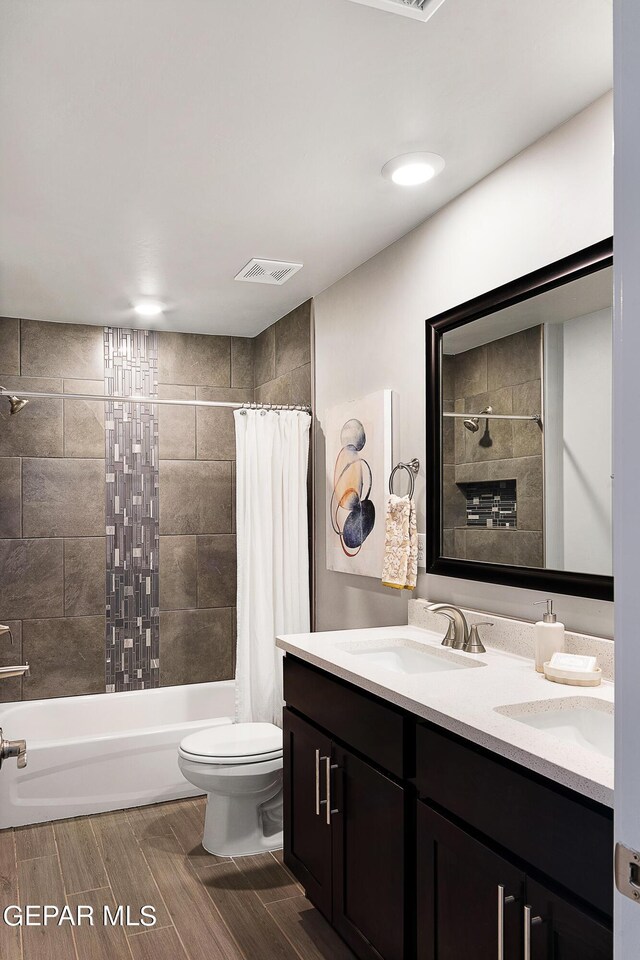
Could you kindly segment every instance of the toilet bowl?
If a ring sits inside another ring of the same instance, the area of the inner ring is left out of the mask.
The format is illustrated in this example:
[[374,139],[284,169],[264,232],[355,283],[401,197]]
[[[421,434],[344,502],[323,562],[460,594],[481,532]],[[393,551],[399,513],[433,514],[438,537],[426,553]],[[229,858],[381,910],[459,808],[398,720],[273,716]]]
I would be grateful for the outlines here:
[[282,730],[271,723],[239,723],[213,727],[191,734],[183,739],[179,747],[178,763],[184,778],[207,794],[206,816],[202,846],[210,853],[224,857],[251,855],[280,848],[282,844],[282,783],[283,749]]

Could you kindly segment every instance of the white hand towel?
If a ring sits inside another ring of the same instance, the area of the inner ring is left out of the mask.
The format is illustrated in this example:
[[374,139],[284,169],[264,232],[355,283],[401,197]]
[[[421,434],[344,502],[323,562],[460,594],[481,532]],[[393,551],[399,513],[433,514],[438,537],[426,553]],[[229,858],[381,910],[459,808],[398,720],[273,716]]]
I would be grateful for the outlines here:
[[408,497],[399,497],[392,494],[387,498],[385,525],[385,547],[382,576],[383,585],[398,589],[414,589],[416,585],[418,548],[416,514],[414,501]]

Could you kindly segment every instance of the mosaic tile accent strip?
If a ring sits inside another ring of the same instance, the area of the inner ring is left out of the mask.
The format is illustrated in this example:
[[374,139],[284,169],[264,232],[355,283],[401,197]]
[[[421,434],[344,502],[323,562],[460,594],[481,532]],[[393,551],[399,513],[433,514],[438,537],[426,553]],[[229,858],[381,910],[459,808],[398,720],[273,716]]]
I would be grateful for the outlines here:
[[517,528],[517,498],[516,479],[459,484],[466,496],[466,527]]
[[[106,575],[106,693],[159,687],[159,530],[158,419],[156,406],[107,401],[105,405],[107,570]],[[158,339],[156,332],[104,327],[105,395],[157,396]]]

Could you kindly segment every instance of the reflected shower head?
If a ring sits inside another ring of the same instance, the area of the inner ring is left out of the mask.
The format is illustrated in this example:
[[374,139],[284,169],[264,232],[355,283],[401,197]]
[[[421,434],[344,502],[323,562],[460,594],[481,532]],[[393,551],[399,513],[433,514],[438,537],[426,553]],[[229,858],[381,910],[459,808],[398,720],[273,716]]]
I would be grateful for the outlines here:
[[[4,394],[9,401],[10,405],[10,414],[12,415],[18,413],[29,402],[26,398],[21,398],[15,395]],[[0,390],[4,390],[6,388],[0,387]]]
[[479,422],[480,416],[489,415],[493,412],[491,406],[487,406],[482,410],[480,415],[463,420],[463,423],[466,429],[473,433],[477,432],[479,429]]

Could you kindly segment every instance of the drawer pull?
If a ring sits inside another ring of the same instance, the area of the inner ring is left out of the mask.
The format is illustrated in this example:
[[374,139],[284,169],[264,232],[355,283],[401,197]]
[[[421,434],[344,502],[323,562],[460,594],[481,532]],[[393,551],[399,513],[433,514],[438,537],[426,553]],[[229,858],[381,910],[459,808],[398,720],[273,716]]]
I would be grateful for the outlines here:
[[498,960],[504,960],[504,906],[516,902],[516,897],[512,896],[505,896],[505,887],[502,885],[498,885]]
[[322,802],[326,804],[326,821],[327,825],[331,825],[331,815],[339,812],[337,808],[332,808],[331,791],[331,771],[338,769],[338,764],[331,764],[331,758],[327,756],[322,758],[326,764],[325,772],[326,790],[326,800]]
[[530,905],[526,905],[524,908],[524,960],[531,960],[531,930],[533,925],[537,925],[543,922],[543,918],[539,916],[532,917],[532,909]]

